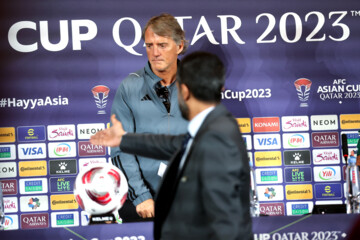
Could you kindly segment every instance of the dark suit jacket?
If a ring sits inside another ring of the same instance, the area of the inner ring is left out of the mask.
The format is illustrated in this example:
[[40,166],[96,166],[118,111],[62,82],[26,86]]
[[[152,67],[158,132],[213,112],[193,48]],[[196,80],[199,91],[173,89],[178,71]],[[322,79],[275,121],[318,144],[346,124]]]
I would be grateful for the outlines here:
[[162,239],[177,240],[187,240],[191,239],[202,240],[218,239],[223,240],[245,240],[252,239],[252,227],[249,209],[249,201],[250,173],[246,148],[237,123],[223,105],[218,105],[206,118],[193,140],[183,168],[179,170],[179,164],[181,157],[179,153],[184,135],[174,136],[164,135],[126,134],[123,138],[120,148],[123,151],[159,159],[171,159],[155,200],[154,240]]

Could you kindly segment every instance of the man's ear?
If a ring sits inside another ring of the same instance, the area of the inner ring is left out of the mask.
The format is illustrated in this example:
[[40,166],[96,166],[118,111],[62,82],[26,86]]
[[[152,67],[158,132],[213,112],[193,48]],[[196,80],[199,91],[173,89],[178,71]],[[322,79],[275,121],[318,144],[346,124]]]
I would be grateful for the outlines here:
[[181,42],[178,46],[177,44],[177,52],[178,56],[183,50],[184,46],[184,42],[182,39]]
[[188,88],[185,84],[180,84],[180,93],[185,101],[187,101],[190,97],[190,92]]

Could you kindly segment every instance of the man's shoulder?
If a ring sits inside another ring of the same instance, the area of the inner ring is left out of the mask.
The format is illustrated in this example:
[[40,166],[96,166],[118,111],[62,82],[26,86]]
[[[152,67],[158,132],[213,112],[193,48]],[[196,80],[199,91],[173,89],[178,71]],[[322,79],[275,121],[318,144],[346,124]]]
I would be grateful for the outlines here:
[[139,84],[140,82],[144,82],[144,77],[145,73],[144,69],[137,70],[139,71],[129,73],[127,77],[121,82],[121,85],[135,85],[135,86]]

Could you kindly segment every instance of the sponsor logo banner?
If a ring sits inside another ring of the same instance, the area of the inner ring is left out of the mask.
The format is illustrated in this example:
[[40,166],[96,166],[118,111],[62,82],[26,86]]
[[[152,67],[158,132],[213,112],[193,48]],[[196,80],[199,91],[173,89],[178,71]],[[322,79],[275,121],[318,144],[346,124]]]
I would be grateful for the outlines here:
[[4,197],[3,200],[4,208],[4,212],[7,213],[11,213],[18,212],[18,198],[16,197]]
[[103,123],[96,123],[92,124],[78,124],[77,127],[77,131],[78,139],[90,139],[90,137],[99,131],[104,130],[105,128],[105,124]]
[[71,140],[75,140],[76,136],[75,131],[75,125],[48,125],[47,128],[48,140],[51,141],[58,141]]
[[287,150],[285,151],[284,152],[284,161],[285,165],[310,165],[311,161],[310,152],[310,150],[290,150],[292,151]]
[[38,194],[47,193],[48,191],[48,189],[47,178],[33,178],[31,179],[20,179],[19,182],[20,194]]
[[4,230],[15,230],[19,229],[19,222],[18,215],[6,215],[5,217],[4,226]]
[[87,212],[83,211],[81,211],[81,224],[82,226],[86,226],[89,225],[90,220],[90,216]]
[[340,154],[339,149],[316,149],[314,150],[313,151],[313,163],[316,165],[325,165],[336,164],[340,164]]
[[285,212],[284,203],[260,203],[260,213],[261,215],[274,216],[284,216],[285,214]]
[[282,131],[285,132],[289,132],[308,131],[309,129],[309,120],[308,116],[284,116],[281,118],[282,126]]
[[283,146],[285,149],[294,148],[309,148],[310,146],[310,142],[309,133],[286,133],[284,134],[283,135]]
[[73,192],[73,189],[76,177],[56,177],[54,178],[50,178],[50,192],[53,193],[60,193],[69,192]]
[[50,199],[51,205],[51,210],[61,210],[72,209],[76,209],[79,207],[77,203],[73,194],[67,194],[63,195],[51,195],[51,201]]
[[341,129],[356,129],[356,130],[360,129],[360,114],[344,114],[340,115],[340,125]]
[[78,143],[79,155],[80,157],[89,156],[105,156],[106,154],[106,147],[98,145],[93,145],[88,141],[79,141]]
[[48,228],[49,226],[49,214],[47,213],[36,213],[32,214],[22,214],[20,218],[21,218],[21,229],[35,229]]
[[307,182],[311,182],[312,180],[312,169],[309,167],[303,167],[301,168],[286,168],[284,169],[285,175],[285,182],[288,183]]
[[50,143],[48,144],[49,152],[49,157],[52,158],[61,158],[72,157],[76,157],[76,143],[74,142],[59,142],[61,143],[56,142],[54,143]]
[[45,135],[45,126],[19,126],[21,127],[17,127],[17,136],[18,142],[25,142],[40,141],[44,141],[46,140]]
[[47,174],[47,165],[46,161],[21,161],[23,162],[19,162],[19,176],[23,177],[36,176],[46,176]]
[[16,152],[15,145],[0,145],[0,161],[3,160],[15,160],[16,158]]
[[280,122],[279,117],[260,117],[258,118],[253,118],[253,128],[255,133],[266,132],[279,132],[280,130]]
[[106,158],[80,158],[79,161],[79,171],[80,171],[85,167],[87,167],[92,164],[103,163],[107,163],[107,162]]
[[255,134],[254,137],[254,149],[257,150],[276,149],[280,149],[281,147],[281,143],[280,134]]
[[284,190],[282,185],[267,185],[265,186],[257,186],[259,201],[280,201],[284,200]]
[[341,179],[341,171],[340,166],[325,166],[321,167],[315,167],[313,168],[314,174],[314,181],[317,182],[323,182],[336,181],[340,181]]
[[286,203],[287,213],[288,216],[297,215],[302,215],[310,213],[312,213],[313,207],[314,206],[313,202],[309,201],[310,202],[288,202]]
[[334,130],[338,130],[338,116],[336,115],[313,115],[310,117],[311,121],[311,127],[312,131]]
[[251,119],[249,118],[236,118],[237,121],[240,129],[241,133],[250,133],[251,131]]
[[55,212],[51,213],[51,226],[54,227],[66,227],[79,226],[79,213],[75,211],[71,212]]
[[73,174],[77,174],[77,168],[76,159],[71,159],[69,160],[50,160],[49,163],[50,175],[54,175]]
[[17,175],[17,171],[16,162],[0,162],[0,178],[9,178],[16,177]]
[[15,142],[15,128],[13,127],[1,127],[0,130],[0,143],[11,143]]
[[286,199],[289,200],[296,200],[307,199],[311,199],[313,198],[313,194],[312,185],[310,184],[298,185],[286,185]]
[[0,181],[2,189],[3,196],[4,195],[13,195],[17,194],[18,190],[17,189],[17,180],[13,179],[14,180],[2,180]]
[[327,184],[316,184],[314,185],[315,193],[315,198],[318,199],[331,199],[342,198],[342,190],[341,183],[331,183]]
[[312,136],[312,143],[313,147],[317,148],[318,147],[338,147],[339,145],[339,136],[338,132],[332,132],[314,133],[313,131]]
[[280,168],[260,168],[255,170],[256,179],[256,183],[259,184],[266,184],[281,183],[283,182],[282,169]]
[[[247,150],[252,150],[252,139],[250,135],[242,135],[243,138],[245,142]],[[109,150],[108,152],[110,152]]]
[[341,132],[341,136],[342,134],[346,134],[347,136],[347,140],[348,146],[357,146],[358,142],[360,138],[359,133],[355,131],[347,131],[345,132]]
[[23,212],[31,212],[48,211],[49,209],[48,200],[48,196],[44,195],[35,195],[33,196],[26,196],[20,197],[20,210]]
[[280,166],[282,165],[281,152],[279,151],[267,151],[265,152],[255,152],[255,165],[256,167],[273,166]]
[[18,153],[19,159],[41,159],[46,158],[46,144],[44,143],[35,143],[33,144],[19,144],[18,147]]

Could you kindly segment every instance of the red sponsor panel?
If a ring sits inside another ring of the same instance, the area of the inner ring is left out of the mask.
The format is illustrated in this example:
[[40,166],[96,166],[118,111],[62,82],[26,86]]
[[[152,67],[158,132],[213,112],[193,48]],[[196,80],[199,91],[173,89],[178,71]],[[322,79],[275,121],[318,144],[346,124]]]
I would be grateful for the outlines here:
[[18,190],[17,185],[17,180],[13,179],[11,180],[0,180],[1,184],[3,195],[13,195],[17,194]]
[[94,145],[92,144],[88,141],[80,141],[78,142],[79,156],[83,157],[88,156],[105,156],[106,154],[106,147],[98,145]]
[[21,217],[21,229],[36,229],[49,228],[49,214],[47,213],[39,213],[35,214],[22,214]]
[[253,118],[253,128],[255,133],[266,132],[279,132],[280,130],[280,121],[279,117],[261,117],[259,118]]
[[261,203],[260,206],[260,213],[261,215],[276,216],[284,216],[285,214],[285,212],[284,203]]
[[338,147],[339,145],[339,133],[337,132],[313,132],[312,135],[312,143],[313,147],[317,148],[320,147]]

